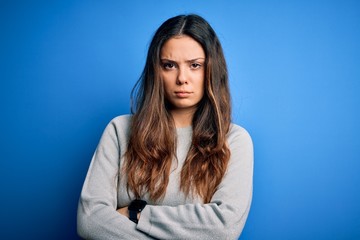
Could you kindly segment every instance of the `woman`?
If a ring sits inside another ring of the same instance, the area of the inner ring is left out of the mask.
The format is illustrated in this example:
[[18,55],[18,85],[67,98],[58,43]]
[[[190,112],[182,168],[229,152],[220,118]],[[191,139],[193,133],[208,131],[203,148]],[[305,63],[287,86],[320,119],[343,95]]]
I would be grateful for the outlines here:
[[230,97],[226,64],[220,43],[213,29],[204,19],[196,15],[180,15],[164,22],[156,32],[149,47],[146,63],[143,73],[132,93],[133,104],[132,109],[133,115],[120,116],[112,120],[105,130],[92,160],[81,194],[78,211],[78,232],[81,237],[88,239],[237,239],[242,231],[249,211],[252,195],[253,153],[252,141],[246,130],[230,122]]

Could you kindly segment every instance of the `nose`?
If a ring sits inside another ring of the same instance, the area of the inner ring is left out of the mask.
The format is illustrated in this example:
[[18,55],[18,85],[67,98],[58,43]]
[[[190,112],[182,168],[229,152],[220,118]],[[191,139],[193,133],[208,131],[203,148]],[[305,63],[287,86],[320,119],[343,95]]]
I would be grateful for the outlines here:
[[177,79],[177,82],[175,82],[179,85],[187,84],[188,82],[188,78],[186,69],[184,68],[179,67]]

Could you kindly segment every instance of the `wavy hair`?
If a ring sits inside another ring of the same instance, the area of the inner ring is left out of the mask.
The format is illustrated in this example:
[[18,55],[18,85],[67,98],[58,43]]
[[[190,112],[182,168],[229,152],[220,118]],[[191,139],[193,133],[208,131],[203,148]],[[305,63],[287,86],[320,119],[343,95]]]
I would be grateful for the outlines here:
[[197,15],[190,15],[180,15],[169,19],[162,24],[155,33],[149,47],[144,69],[131,94],[131,108],[133,115],[131,122],[128,146],[125,156],[123,171],[127,178],[127,191],[131,190],[137,198],[141,198],[147,192],[152,200],[156,201],[164,197],[169,180],[169,176],[173,160],[176,156],[176,128],[165,99],[163,84],[160,74],[160,51],[165,42],[171,38],[183,35],[191,37],[201,45],[206,55],[205,66],[205,78],[204,95],[193,116],[192,125],[193,130],[192,143],[181,171],[180,189],[188,196],[199,195],[205,203],[209,202],[225,174],[230,156],[230,152],[226,141],[226,137],[229,130],[231,119],[231,108],[227,68],[221,44],[215,32],[205,19]]

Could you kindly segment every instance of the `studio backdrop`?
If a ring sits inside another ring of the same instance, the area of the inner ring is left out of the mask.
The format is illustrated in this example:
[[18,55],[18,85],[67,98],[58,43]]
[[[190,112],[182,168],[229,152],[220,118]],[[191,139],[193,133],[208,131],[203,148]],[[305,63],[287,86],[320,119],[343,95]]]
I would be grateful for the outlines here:
[[196,13],[208,20],[218,34],[224,49],[229,71],[233,110],[233,121],[247,129],[252,136],[255,151],[254,190],[252,206],[241,240],[360,239],[360,127],[360,43],[360,1],[276,1],[129,1],[66,1],[0,1],[0,102],[1,106],[0,129],[0,173],[1,239],[76,239],[76,210],[81,189],[91,159],[103,130],[108,122],[117,115],[130,113],[130,93],[144,66],[147,48],[154,31],[164,20],[179,14]]

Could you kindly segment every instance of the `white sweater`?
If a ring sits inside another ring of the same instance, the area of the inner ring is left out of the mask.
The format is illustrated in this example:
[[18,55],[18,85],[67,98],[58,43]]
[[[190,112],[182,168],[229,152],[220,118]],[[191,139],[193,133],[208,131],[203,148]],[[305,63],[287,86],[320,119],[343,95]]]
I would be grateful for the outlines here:
[[209,239],[236,239],[240,236],[248,215],[252,197],[253,159],[253,147],[251,139],[246,130],[232,123],[227,139],[231,153],[230,161],[225,175],[212,198],[210,203],[206,204],[199,198],[186,197],[179,187],[180,173],[191,143],[192,133],[192,127],[177,128],[177,161],[174,161],[165,196],[160,202],[155,203],[150,200],[147,194],[144,198],[149,204],[142,210],[138,225],[116,211],[119,208],[129,205],[134,198],[133,194],[128,195],[126,188],[126,179],[118,173],[124,162],[123,156],[126,151],[129,133],[130,115],[124,115],[113,119],[105,129],[90,165],[81,194],[78,209],[78,234],[85,239],[125,239],[129,240],[136,239]]

